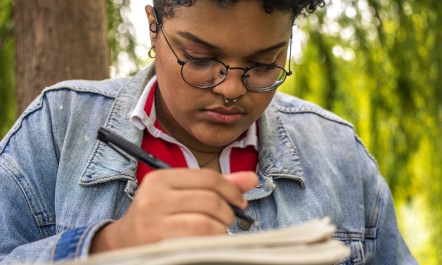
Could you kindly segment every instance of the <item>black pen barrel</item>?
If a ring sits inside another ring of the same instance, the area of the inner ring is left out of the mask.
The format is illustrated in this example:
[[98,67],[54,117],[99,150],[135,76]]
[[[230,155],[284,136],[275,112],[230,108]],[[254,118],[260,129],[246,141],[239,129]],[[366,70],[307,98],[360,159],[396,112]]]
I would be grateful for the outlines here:
[[121,150],[130,155],[134,157],[138,160],[150,166],[155,169],[164,168],[170,168],[172,167],[149,154],[143,150],[135,144],[114,133],[108,129],[101,127],[98,132],[98,139],[106,143],[111,144],[117,147]]

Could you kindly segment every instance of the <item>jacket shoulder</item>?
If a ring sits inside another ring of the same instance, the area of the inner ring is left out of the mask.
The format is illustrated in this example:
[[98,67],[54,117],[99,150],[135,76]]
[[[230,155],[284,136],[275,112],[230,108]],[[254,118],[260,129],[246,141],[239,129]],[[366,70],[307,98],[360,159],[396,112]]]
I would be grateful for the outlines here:
[[60,90],[72,90],[70,91],[89,93],[100,95],[107,97],[114,98],[116,97],[121,88],[123,88],[130,78],[112,78],[114,79],[99,80],[101,81],[91,80],[69,80],[60,82],[53,85],[45,88],[42,92],[42,94],[47,94],[48,92],[52,92]]
[[[15,122],[9,131],[0,142],[0,155],[8,144],[11,138],[17,133],[19,129],[23,127],[23,123],[38,114],[39,123],[49,123],[53,122],[54,117],[50,118],[51,115],[63,115],[67,116],[56,120],[71,120],[67,115],[73,114],[76,109],[87,107],[88,109],[92,108],[91,103],[97,107],[102,107],[103,102],[113,102],[130,78],[117,78],[99,81],[77,80],[62,81],[44,89],[37,98],[35,98]],[[105,100],[95,100],[101,98]],[[56,111],[58,110],[65,110],[63,111]]]
[[[287,126],[298,132],[303,132],[311,138],[320,135],[325,138],[326,141],[331,142],[335,139],[345,143],[344,146],[352,146],[355,142],[357,146],[361,147],[366,156],[378,167],[377,161],[370,153],[361,139],[358,135],[353,125],[336,114],[321,107],[311,102],[289,95],[279,92],[277,92],[271,105],[271,109],[273,109],[274,117],[280,117],[284,123],[289,123]],[[316,132],[321,132],[321,134],[317,134]]]
[[278,111],[282,113],[290,115],[308,114],[312,114],[317,116],[317,117],[341,124],[354,130],[353,125],[349,122],[334,113],[323,108],[313,103],[281,92],[277,92],[271,105]]

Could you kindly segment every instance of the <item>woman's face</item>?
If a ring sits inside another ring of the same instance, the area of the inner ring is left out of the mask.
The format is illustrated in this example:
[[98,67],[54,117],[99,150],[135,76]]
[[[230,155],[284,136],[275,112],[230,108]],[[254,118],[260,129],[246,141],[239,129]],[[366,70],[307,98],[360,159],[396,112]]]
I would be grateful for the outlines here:
[[[292,23],[292,13],[275,10],[269,14],[265,12],[262,6],[262,1],[240,1],[235,4],[219,5],[214,1],[194,1],[191,7],[176,7],[174,17],[163,21],[163,30],[173,49],[180,60],[186,61],[190,58],[214,58],[232,67],[250,67],[257,63],[271,64],[275,63],[284,68]],[[270,103],[275,91],[260,93],[248,91],[242,82],[243,70],[229,70],[228,75],[222,83],[211,89],[194,88],[186,83],[181,77],[181,67],[161,32],[157,31],[157,36],[153,35],[151,40],[156,52],[156,70],[161,96],[164,115],[168,117],[171,127],[183,142],[190,143],[195,147],[223,147],[234,141],[256,121]],[[148,6],[147,11],[149,23],[155,22],[151,10]],[[234,103],[225,104],[225,98],[238,100]]]

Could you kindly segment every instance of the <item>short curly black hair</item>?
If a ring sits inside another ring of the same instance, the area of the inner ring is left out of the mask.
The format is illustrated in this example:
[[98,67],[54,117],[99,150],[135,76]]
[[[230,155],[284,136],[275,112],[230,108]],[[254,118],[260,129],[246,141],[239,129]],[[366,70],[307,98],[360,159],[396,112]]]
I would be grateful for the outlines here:
[[[319,7],[323,7],[325,4],[324,0],[260,0],[263,2],[263,6],[264,10],[268,13],[272,12],[274,8],[284,11],[285,10],[291,10],[295,19],[301,14],[306,12],[310,13],[314,11]],[[172,18],[174,14],[175,7],[180,6],[192,6],[192,0],[153,0],[157,16],[160,21],[162,21],[165,19]],[[235,3],[241,0],[212,0],[217,2],[222,5],[226,5],[229,1]]]

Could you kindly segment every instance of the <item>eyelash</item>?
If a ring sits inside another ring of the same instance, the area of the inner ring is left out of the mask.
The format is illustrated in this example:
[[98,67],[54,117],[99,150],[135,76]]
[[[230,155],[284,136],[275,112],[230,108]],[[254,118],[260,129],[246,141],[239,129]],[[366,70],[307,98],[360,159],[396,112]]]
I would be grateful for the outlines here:
[[261,63],[254,61],[250,61],[248,62],[254,65],[252,66],[257,66],[272,67],[277,66],[279,65],[275,62],[269,63]]
[[216,59],[215,55],[214,57],[195,57],[190,55],[188,51],[187,53],[187,50],[183,50],[184,57],[188,60],[201,59]]
[[[185,50],[184,49],[183,53],[186,60],[205,59],[209,59],[218,60],[216,56],[212,57],[196,57],[192,56]],[[247,62],[254,66],[264,66],[271,67],[278,66],[277,62],[276,61],[271,63],[262,63],[255,61],[249,61]]]

